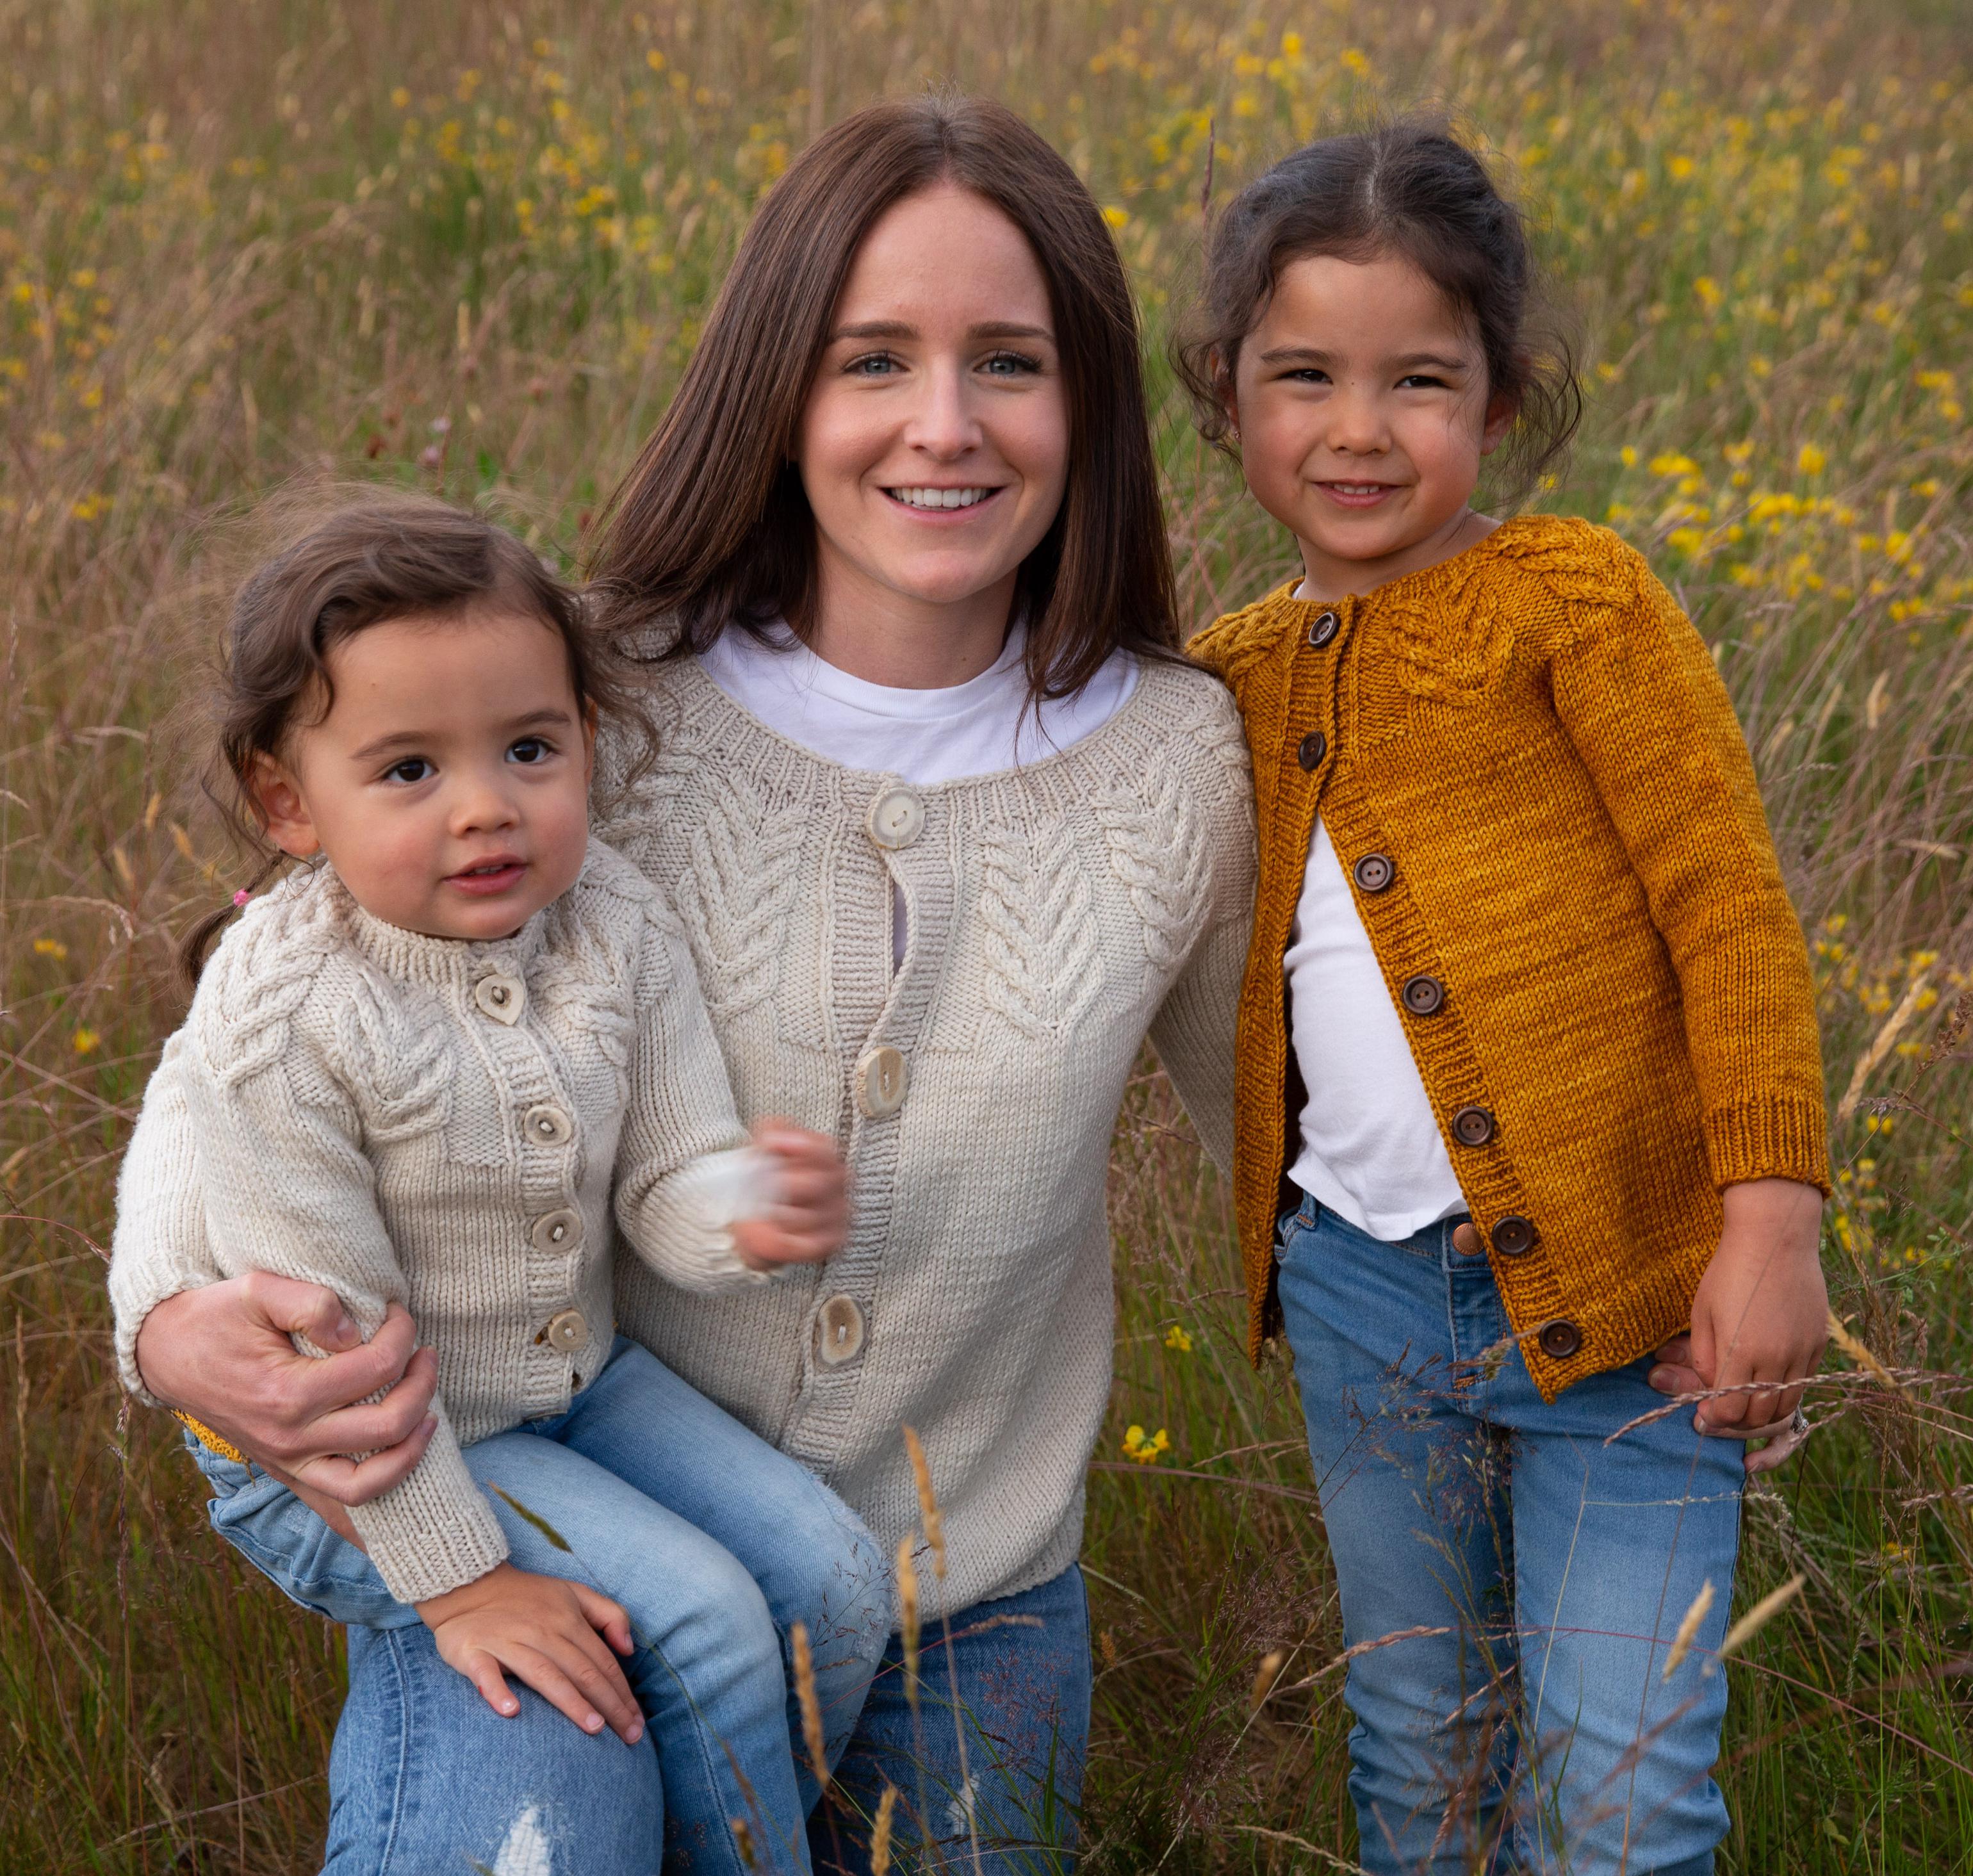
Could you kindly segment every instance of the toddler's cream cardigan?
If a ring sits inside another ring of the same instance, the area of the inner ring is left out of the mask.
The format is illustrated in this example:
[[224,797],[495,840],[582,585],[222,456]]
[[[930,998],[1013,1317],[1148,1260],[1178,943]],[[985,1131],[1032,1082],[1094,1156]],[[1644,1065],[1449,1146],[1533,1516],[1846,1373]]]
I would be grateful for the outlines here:
[[[1131,697],[1106,724],[1064,750],[1016,770],[922,788],[828,761],[774,734],[721,691],[694,659],[654,668],[664,754],[599,830],[663,891],[683,923],[741,1115],[784,1114],[841,1140],[852,1170],[852,1225],[842,1253],[767,1286],[694,1294],[625,1257],[617,1266],[619,1324],[687,1380],[829,1482],[892,1549],[918,1525],[918,1504],[900,1426],[918,1429],[943,1506],[950,1571],[942,1587],[920,1570],[928,1609],[957,1610],[1043,1582],[1074,1561],[1081,1543],[1085,1473],[1110,1392],[1113,1304],[1105,1191],[1110,1132],[1147,1031],[1209,1149],[1223,1166],[1231,1154],[1234,1018],[1249,927],[1255,851],[1246,745],[1231,698],[1213,678],[1170,664],[1146,663]],[[210,1278],[173,1060],[162,1066],[126,1163],[124,1232],[170,1240],[159,1263],[181,1273],[133,1305]],[[909,947],[892,969],[892,884],[905,900]]]
[[[136,1329],[154,1301],[206,1276],[260,1269],[323,1284],[339,1293],[367,1336],[394,1300],[407,1306],[439,1361],[438,1431],[411,1476],[352,1516],[391,1593],[412,1603],[471,1581],[506,1556],[505,1536],[460,1456],[460,1445],[565,1408],[608,1357],[612,1334],[612,1205],[623,1236],[664,1281],[708,1291],[761,1281],[736,1258],[726,1228],[747,1197],[748,1155],[682,929],[646,879],[595,841],[576,885],[508,940],[480,943],[426,937],[384,923],[358,907],[331,870],[298,872],[249,907],[214,954],[147,1101],[184,1104],[172,1155],[133,1152],[124,1168],[111,1285],[126,1381]],[[202,1192],[203,1256],[158,1227],[157,1201]]]

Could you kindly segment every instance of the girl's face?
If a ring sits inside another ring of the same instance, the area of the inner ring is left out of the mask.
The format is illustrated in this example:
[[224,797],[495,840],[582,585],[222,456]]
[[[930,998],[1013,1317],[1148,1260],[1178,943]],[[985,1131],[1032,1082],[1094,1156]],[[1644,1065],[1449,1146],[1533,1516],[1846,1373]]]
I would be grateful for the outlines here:
[[835,310],[826,348],[803,411],[795,455],[816,526],[824,612],[858,606],[895,617],[975,603],[1006,610],[1020,564],[1045,536],[1062,506],[1071,443],[1067,407],[1047,284],[1026,237],[1001,211],[968,190],[944,185],[904,198],[879,218],[859,247]]
[[291,735],[284,760],[261,757],[254,792],[271,840],[297,858],[325,853],[359,905],[384,923],[436,937],[483,940],[507,936],[575,883],[585,855],[591,733],[577,705],[563,640],[551,625],[491,603],[463,614],[404,617],[371,626],[331,648],[326,658],[335,696],[326,716]]
[[1283,268],[1261,321],[1242,343],[1232,400],[1246,479],[1256,498],[1301,544],[1311,596],[1363,590],[1458,552],[1485,525],[1467,509],[1484,456],[1496,448],[1513,420],[1510,401],[1490,397],[1480,340],[1428,278],[1409,261],[1392,255],[1357,263],[1320,255],[1296,260]]

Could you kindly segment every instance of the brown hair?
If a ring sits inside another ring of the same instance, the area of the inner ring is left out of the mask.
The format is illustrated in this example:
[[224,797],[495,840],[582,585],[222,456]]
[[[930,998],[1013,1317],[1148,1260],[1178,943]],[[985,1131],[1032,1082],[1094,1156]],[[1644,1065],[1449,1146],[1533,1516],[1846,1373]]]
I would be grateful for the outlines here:
[[1019,572],[1031,698],[1076,691],[1119,646],[1156,656],[1176,652],[1175,600],[1144,395],[1134,304],[1114,244],[1094,201],[1064,159],[1011,110],[983,99],[941,96],[881,103],[846,118],[810,144],[772,188],[747,231],[675,398],[614,496],[593,572],[600,620],[622,636],[669,613],[679,627],[672,651],[705,649],[732,623],[757,632],[778,615],[804,637],[813,626],[817,565],[814,522],[790,455],[836,302],[861,240],[878,218],[901,198],[946,181],[973,191],[1004,213],[1026,236],[1048,284],[1069,413],[1071,465],[1060,514]]
[[[625,724],[648,742],[649,731],[634,681],[627,681],[623,661],[590,621],[582,598],[532,551],[496,524],[430,497],[368,494],[312,521],[298,538],[262,561],[240,586],[233,603],[210,727],[213,747],[204,784],[240,842],[261,861],[253,891],[288,861],[268,841],[250,789],[257,758],[280,756],[294,728],[320,722],[333,705],[334,688],[326,658],[335,647],[373,626],[413,614],[462,614],[478,604],[495,601],[538,620],[561,638],[578,709]],[[179,946],[181,963],[195,982],[211,941],[231,913],[226,907],[201,920]]]
[[1517,414],[1493,468],[1501,499],[1518,499],[1563,457],[1582,417],[1582,402],[1570,336],[1559,315],[1543,298],[1523,215],[1500,193],[1481,160],[1436,119],[1412,117],[1310,142],[1249,183],[1219,216],[1208,239],[1202,293],[1176,355],[1176,367],[1194,401],[1199,428],[1209,441],[1232,453],[1225,392],[1235,377],[1241,344],[1260,320],[1284,266],[1317,254],[1357,260],[1393,253],[1413,263],[1475,328],[1484,354],[1490,395],[1510,397]]

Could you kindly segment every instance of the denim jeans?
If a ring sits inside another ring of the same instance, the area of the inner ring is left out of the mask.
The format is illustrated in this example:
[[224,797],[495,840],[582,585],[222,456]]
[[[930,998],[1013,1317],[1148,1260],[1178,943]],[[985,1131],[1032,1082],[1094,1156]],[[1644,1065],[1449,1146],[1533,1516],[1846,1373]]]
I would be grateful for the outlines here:
[[274,1482],[199,1448],[199,1463],[214,1486],[213,1525],[295,1600],[350,1625],[350,1691],[332,1756],[329,1876],[373,1876],[471,1868],[646,1876],[659,1866],[738,1875],[748,1867],[731,1820],[746,1819],[756,1870],[808,1870],[804,1812],[815,1799],[790,1683],[788,1632],[804,1622],[813,1646],[827,1756],[842,1750],[891,1629],[892,1593],[884,1559],[854,1515],[807,1470],[757,1438],[625,1338],[568,1412],[478,1442],[464,1449],[470,1469],[551,1525],[567,1551],[489,1492],[518,1567],[585,1580],[626,1606],[639,1647],[624,1670],[650,1724],[643,1743],[629,1749],[607,1733],[592,1739],[524,1688],[518,1720],[496,1715],[464,1678],[443,1664],[416,1613],[391,1599],[371,1565]]
[[[1349,1662],[1344,1697],[1355,1721],[1349,1743],[1363,1865],[1375,1875],[1524,1871],[1552,1876],[1708,1876],[1729,1820],[1713,1777],[1727,1688],[1710,1656],[1723,1639],[1731,1600],[1742,1474],[1739,1443],[1698,1435],[1685,1408],[1610,1436],[1665,1401],[1647,1386],[1648,1358],[1582,1381],[1545,1404],[1520,1354],[1485,1257],[1454,1249],[1451,1221],[1394,1244],[1376,1241],[1307,1198],[1281,1231],[1278,1279],[1340,1596]],[[1667,1651],[1683,1617],[1710,1582],[1714,1594],[1690,1653],[1667,1678]]]
[[869,1829],[887,1783],[898,1790],[892,1843],[908,1855],[892,1868],[973,1876],[976,1841],[981,1876],[1046,1876],[1072,1869],[1092,1692],[1088,1604],[1081,1570],[1074,1565],[1052,1580],[1012,1597],[983,1602],[951,1618],[949,1650],[945,1624],[928,1624],[921,1639],[918,1707],[915,1716],[905,1682],[901,1641],[893,1637],[867,1698],[855,1735],[837,1768],[838,1797],[810,1817],[810,1839],[817,1876],[869,1876]]

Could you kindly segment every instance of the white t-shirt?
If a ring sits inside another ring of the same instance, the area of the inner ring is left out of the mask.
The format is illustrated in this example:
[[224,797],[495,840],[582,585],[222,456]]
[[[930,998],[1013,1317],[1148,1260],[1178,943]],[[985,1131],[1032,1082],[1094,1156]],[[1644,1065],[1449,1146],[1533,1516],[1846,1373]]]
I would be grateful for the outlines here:
[[1300,1120],[1300,1149],[1289,1175],[1300,1188],[1375,1239],[1392,1243],[1467,1209],[1394,1004],[1330,838],[1318,819],[1284,965],[1290,996],[1291,1039],[1307,1097]]
[[[899,688],[869,683],[822,660],[782,625],[770,645],[739,628],[726,630],[699,659],[705,671],[730,698],[773,730],[826,760],[923,786],[1005,771],[1066,749],[1106,723],[1128,699],[1137,681],[1137,662],[1127,652],[1115,652],[1080,691],[1030,708],[1023,655],[1026,629],[1016,623],[993,665],[967,683],[940,689]],[[895,898],[894,963],[901,963],[907,934],[901,891]]]

